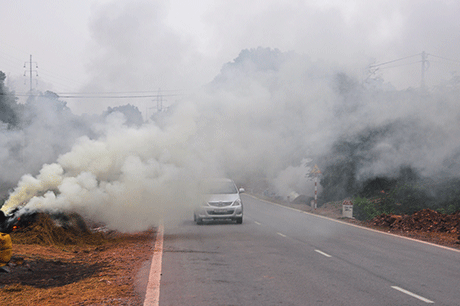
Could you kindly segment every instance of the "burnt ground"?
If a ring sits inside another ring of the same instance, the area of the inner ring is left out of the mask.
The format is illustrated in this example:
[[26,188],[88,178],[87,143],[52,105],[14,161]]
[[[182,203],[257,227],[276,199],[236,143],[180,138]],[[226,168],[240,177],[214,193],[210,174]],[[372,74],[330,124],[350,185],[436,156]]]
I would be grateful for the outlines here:
[[[123,234],[115,232],[107,232],[87,231],[80,232],[67,228],[64,234],[61,227],[55,225],[46,216],[38,223],[42,225],[11,233],[13,244],[13,255],[7,267],[9,272],[0,272],[0,305],[138,305],[142,305],[144,297],[148,272],[148,268],[153,252],[153,246],[155,234],[154,230],[130,234]],[[55,232],[66,235],[65,243],[56,242]]]
[[74,283],[97,274],[101,272],[105,265],[104,263],[99,263],[87,264],[82,259],[78,260],[74,259],[71,261],[60,259],[48,259],[40,258],[24,260],[22,257],[14,256],[11,261],[9,267],[10,273],[4,273],[0,277],[0,287],[4,288],[6,286],[13,283],[36,288],[46,288],[59,287]]

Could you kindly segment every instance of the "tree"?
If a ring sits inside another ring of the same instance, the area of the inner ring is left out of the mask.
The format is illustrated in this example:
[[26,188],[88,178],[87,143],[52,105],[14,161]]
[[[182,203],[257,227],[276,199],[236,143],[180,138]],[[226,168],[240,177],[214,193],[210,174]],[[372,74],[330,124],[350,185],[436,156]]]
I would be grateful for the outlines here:
[[137,107],[130,104],[114,107],[108,107],[108,108],[103,114],[105,117],[114,112],[119,112],[125,115],[126,120],[125,124],[128,126],[141,126],[143,123],[142,113],[140,111]]
[[4,84],[4,80],[6,79],[6,75],[0,70],[0,120],[7,125],[9,129],[17,126],[19,122],[17,111],[18,111],[18,106],[16,100],[18,99],[9,90]]

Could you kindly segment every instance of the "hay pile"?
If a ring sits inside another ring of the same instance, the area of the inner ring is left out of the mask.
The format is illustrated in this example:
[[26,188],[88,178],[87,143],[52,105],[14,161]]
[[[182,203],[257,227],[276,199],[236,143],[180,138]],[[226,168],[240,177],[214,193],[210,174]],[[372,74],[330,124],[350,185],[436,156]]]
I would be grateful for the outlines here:
[[98,232],[93,232],[90,230],[81,216],[77,214],[63,215],[65,214],[51,215],[44,213],[38,213],[33,223],[29,224],[27,227],[19,228],[10,234],[13,242],[13,244],[27,244],[50,245],[85,245],[83,244],[98,245],[102,244],[110,240],[102,233]]

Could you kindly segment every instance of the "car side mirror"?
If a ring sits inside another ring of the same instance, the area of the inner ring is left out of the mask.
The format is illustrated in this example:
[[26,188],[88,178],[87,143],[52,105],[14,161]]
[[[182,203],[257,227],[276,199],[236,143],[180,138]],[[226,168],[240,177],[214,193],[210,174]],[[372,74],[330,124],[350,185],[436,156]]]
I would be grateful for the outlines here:
[[244,193],[245,191],[245,189],[243,188],[239,188],[239,193]]

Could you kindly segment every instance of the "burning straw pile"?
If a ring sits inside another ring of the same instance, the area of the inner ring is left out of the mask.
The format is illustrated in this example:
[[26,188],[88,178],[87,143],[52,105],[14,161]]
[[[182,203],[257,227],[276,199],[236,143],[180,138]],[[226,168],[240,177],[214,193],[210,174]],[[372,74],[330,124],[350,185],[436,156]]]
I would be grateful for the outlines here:
[[33,218],[33,220],[28,222],[27,226],[21,226],[14,230],[11,235],[14,244],[27,244],[50,245],[81,245],[86,244],[95,245],[99,245],[107,241],[107,238],[100,232],[95,232],[90,230],[86,223],[80,215],[74,213],[69,215],[63,214],[56,214],[52,215],[44,213],[37,213]]

